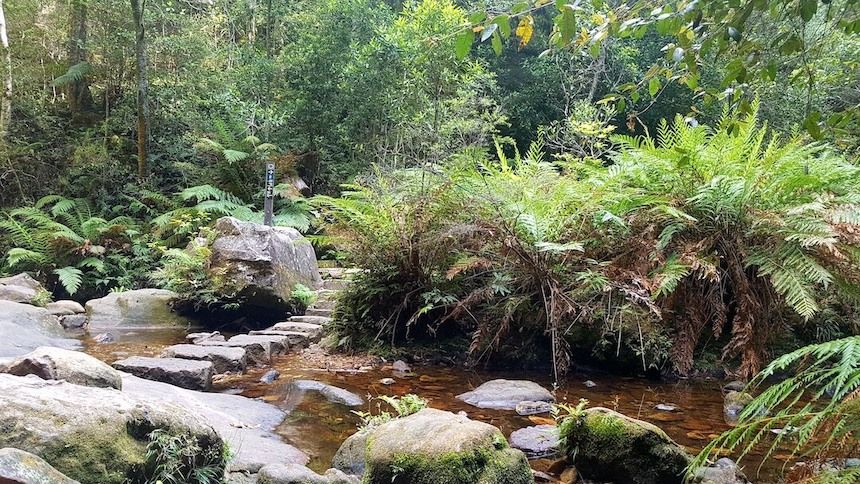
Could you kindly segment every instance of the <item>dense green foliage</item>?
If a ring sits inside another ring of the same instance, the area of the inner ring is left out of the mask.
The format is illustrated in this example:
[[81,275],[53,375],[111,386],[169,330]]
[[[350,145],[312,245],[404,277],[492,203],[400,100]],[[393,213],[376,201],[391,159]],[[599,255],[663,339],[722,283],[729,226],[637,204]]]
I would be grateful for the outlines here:
[[369,269],[342,298],[339,313],[343,343],[367,344],[369,339],[397,341],[449,331],[464,332],[472,337],[471,355],[479,359],[509,346],[546,348],[559,372],[567,368],[571,345],[640,362],[642,372],[671,362],[679,373],[689,373],[708,331],[722,346],[722,361],[738,363],[740,375],[756,374],[774,336],[787,326],[801,326],[831,300],[852,301],[856,294],[857,258],[855,235],[860,219],[857,196],[860,171],[826,146],[779,139],[752,116],[724,117],[715,129],[691,125],[679,116],[672,124],[660,124],[658,138],[612,137],[619,150],[608,167],[597,160],[562,157],[549,162],[538,143],[524,156],[506,157],[500,145],[495,160],[478,151],[452,158],[445,166],[381,174],[364,185],[353,186],[340,198],[321,197],[316,200],[330,219],[328,230],[349,261]]

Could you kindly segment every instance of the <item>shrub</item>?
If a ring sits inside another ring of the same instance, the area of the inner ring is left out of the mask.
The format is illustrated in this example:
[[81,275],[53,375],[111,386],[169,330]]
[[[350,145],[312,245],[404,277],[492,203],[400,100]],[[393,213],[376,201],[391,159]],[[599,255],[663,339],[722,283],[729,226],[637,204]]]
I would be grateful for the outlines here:
[[787,323],[803,323],[836,299],[849,314],[857,300],[857,229],[860,224],[860,170],[821,144],[787,140],[757,124],[755,110],[749,116],[725,116],[715,129],[691,125],[682,118],[660,125],[657,138],[613,137],[620,149],[607,167],[599,160],[562,156],[555,162],[547,161],[540,141],[523,155],[505,156],[504,141],[497,142],[496,161],[473,150],[447,160],[445,165],[380,174],[349,188],[342,198],[317,198],[331,239],[351,262],[368,269],[339,300],[335,329],[344,343],[369,345],[376,341],[405,342],[411,337],[435,336],[442,328],[462,330],[472,337],[470,352],[474,359],[515,354],[548,355],[559,377],[568,367],[572,344],[589,344],[599,356],[635,362],[645,371],[663,368],[668,360],[680,374],[690,372],[697,349],[709,329],[722,348],[722,363],[736,365],[740,376],[756,374],[772,340]]

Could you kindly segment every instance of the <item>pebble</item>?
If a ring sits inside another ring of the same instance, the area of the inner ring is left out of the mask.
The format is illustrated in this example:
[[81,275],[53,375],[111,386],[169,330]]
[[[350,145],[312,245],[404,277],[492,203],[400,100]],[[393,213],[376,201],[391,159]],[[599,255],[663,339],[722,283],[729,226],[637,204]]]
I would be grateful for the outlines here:
[[92,339],[97,343],[104,344],[108,343],[112,343],[116,341],[116,338],[110,333],[102,333],[97,335]]
[[588,388],[592,388],[597,386],[598,385],[594,382],[590,380],[586,380],[584,383],[584,385]]
[[569,467],[563,471],[560,476],[560,482],[567,484],[573,484],[577,481],[578,473],[575,467]]
[[378,382],[384,385],[392,385],[396,383],[396,381],[392,378],[383,378]]
[[517,404],[515,410],[518,415],[525,416],[552,412],[552,403],[541,401],[540,402],[530,401],[524,401]]
[[657,410],[669,412],[673,412],[678,410],[678,407],[674,405],[668,404],[664,404],[660,403],[662,404],[657,404],[655,407]]
[[271,384],[280,377],[280,373],[276,370],[273,369],[268,371],[258,380],[262,383]]
[[411,368],[408,364],[401,360],[398,360],[393,363],[392,367],[393,371],[406,373],[411,372]]

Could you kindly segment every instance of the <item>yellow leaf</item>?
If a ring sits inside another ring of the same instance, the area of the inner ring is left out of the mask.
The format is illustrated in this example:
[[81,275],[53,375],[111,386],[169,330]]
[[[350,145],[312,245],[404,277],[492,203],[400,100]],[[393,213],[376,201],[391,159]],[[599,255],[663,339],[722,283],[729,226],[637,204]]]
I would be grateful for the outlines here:
[[530,14],[522,19],[520,21],[515,32],[516,36],[520,38],[519,48],[522,49],[528,44],[532,37],[534,32],[534,19]]

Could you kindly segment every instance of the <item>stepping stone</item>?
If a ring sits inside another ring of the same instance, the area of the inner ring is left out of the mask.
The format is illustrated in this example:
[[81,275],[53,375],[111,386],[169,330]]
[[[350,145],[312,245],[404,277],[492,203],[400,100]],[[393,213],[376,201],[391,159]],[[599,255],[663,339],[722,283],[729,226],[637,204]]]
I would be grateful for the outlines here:
[[339,291],[346,289],[352,283],[346,279],[324,279],[323,282],[322,289],[326,290],[330,290]]
[[548,390],[533,382],[525,380],[514,380],[496,379],[484,383],[472,391],[457,395],[457,399],[479,408],[505,410],[515,410],[517,405],[523,402],[554,402],[555,398]]
[[352,407],[364,405],[364,401],[360,396],[349,391],[319,381],[311,380],[294,380],[291,384],[293,388],[304,391],[317,391],[330,402]]
[[190,344],[178,344],[166,348],[160,356],[164,358],[179,358],[193,360],[203,360],[212,362],[215,373],[225,373],[230,372],[243,373],[247,366],[247,356],[244,348],[237,347],[206,346]]
[[126,372],[141,378],[171,384],[183,388],[194,390],[209,390],[211,386],[211,380],[213,372],[213,363],[209,361],[203,361],[174,358],[157,358],[136,356],[114,362],[112,366],[118,370]]
[[226,341],[225,337],[216,331],[214,332],[200,332],[190,333],[186,335],[186,340],[192,343],[197,344],[203,341]]
[[293,316],[288,319],[288,322],[293,323],[308,323],[323,326],[328,323],[332,321],[332,318],[325,317],[321,316],[306,316]]
[[323,326],[319,324],[307,322],[295,321],[291,320],[277,323],[268,330],[295,332],[305,333],[311,337],[315,337],[321,335],[323,331]]
[[257,336],[255,335],[270,336],[279,336],[287,339],[290,347],[301,347],[303,348],[309,346],[311,342],[311,336],[305,332],[289,331],[282,331],[270,329],[266,329],[264,330],[258,330],[250,331],[248,335]]
[[243,335],[235,335],[227,341],[223,342],[217,342],[205,341],[200,343],[201,346],[216,346],[239,347],[245,349],[248,359],[255,364],[260,365],[264,365],[270,363],[273,356],[284,354],[288,351],[289,342],[287,337],[280,335]]
[[334,312],[330,309],[312,308],[308,308],[305,313],[305,316],[316,316],[331,317]]
[[516,430],[510,434],[509,440],[511,447],[522,450],[528,458],[542,458],[552,456],[558,452],[559,444],[559,428],[553,425],[537,425]]

